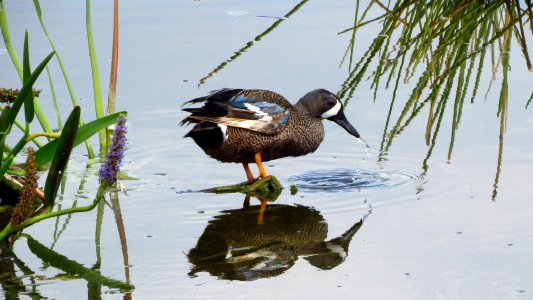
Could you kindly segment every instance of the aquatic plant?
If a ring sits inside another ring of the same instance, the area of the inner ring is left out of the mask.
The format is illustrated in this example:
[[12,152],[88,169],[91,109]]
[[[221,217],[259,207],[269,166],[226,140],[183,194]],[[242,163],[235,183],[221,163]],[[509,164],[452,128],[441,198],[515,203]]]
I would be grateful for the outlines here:
[[[44,23],[42,11],[38,0],[34,0],[34,5],[44,33],[53,50],[32,72],[30,65],[29,52],[29,36],[25,34],[22,65],[12,45],[3,0],[0,0],[0,28],[7,51],[22,82],[22,89],[0,88],[0,102],[6,104],[0,111],[0,182],[21,195],[18,200],[0,204],[3,210],[11,211],[10,220],[0,232],[0,242],[23,229],[45,219],[66,214],[91,210],[100,202],[108,188],[116,181],[116,175],[119,169],[125,142],[125,112],[114,113],[115,105],[118,57],[118,1],[115,0],[115,12],[112,71],[108,99],[108,116],[104,113],[91,26],[90,11],[90,1],[86,0],[86,24],[95,99],[96,120],[84,124],[81,118],[81,109],[77,104],[75,96],[64,66]],[[82,143],[86,144],[89,159],[88,164],[94,163],[94,155],[89,140],[97,132],[100,136],[100,157],[105,158],[109,147],[111,151],[107,156],[106,164],[114,173],[102,178],[96,197],[91,205],[53,211],[56,198],[66,170],[73,148]],[[54,56],[57,58],[69,91],[74,107],[66,122],[62,124],[54,87],[47,64]],[[40,91],[33,88],[35,82],[45,68],[47,69],[54,108],[56,112],[59,131],[54,132],[42,110],[38,98]],[[38,150],[28,150],[26,169],[21,168],[14,162],[28,143],[34,143]],[[35,169],[47,169],[44,190],[37,188]],[[107,139],[108,132],[106,128],[118,121],[113,143],[110,147]],[[40,122],[43,132],[31,132],[34,116]],[[8,136],[20,137],[15,145],[8,144]],[[21,132],[12,132],[13,125],[19,128]],[[24,122],[18,121],[24,111]],[[18,175],[21,179],[17,180],[9,175]]]
[[118,175],[124,154],[124,152],[126,141],[126,132],[127,134],[126,120],[127,120],[125,116],[121,116],[118,121],[114,131],[114,134],[112,138],[112,143],[109,151],[106,155],[106,159],[99,172],[101,180],[106,181],[108,185],[112,185],[113,183],[117,181]]
[[32,147],[28,147],[27,152],[27,158],[25,166],[26,174],[25,180],[22,189],[18,202],[14,208],[11,215],[9,223],[13,226],[19,225],[23,221],[30,215],[32,208],[34,204],[35,195],[35,191],[37,188],[37,178],[38,180],[36,169],[34,152]]
[[[55,198],[66,167],[77,132],[80,113],[79,107],[76,107],[67,120],[65,124],[65,129],[58,140],[58,144],[56,150],[46,181],[44,193],[44,199],[41,206],[27,212],[26,203],[20,204],[25,206],[25,211],[23,221],[17,219],[17,222],[9,222],[0,233],[0,241],[12,234],[36,223],[49,218],[67,214],[89,211],[96,207],[103,198],[109,187],[115,183],[117,179],[117,174],[120,169],[120,163],[122,158],[126,132],[125,123],[125,117],[121,117],[122,126],[116,126],[115,134],[117,146],[111,145],[111,149],[116,149],[116,153],[107,156],[102,168],[104,171],[100,172],[100,185],[92,203],[86,206],[70,208],[56,211],[52,211]],[[34,198],[31,194],[29,197]]]
[[[0,88],[0,103],[9,104],[13,103],[16,99],[17,95],[21,92],[17,89],[14,89]],[[41,90],[35,90],[35,89],[31,92],[33,93],[33,97],[39,97]]]
[[[509,59],[513,35],[523,55],[525,67],[531,72],[532,68],[524,24],[528,21],[533,34],[533,18],[531,0],[526,0],[526,7],[519,1],[458,1],[442,1],[434,0],[426,1],[400,0],[386,6],[379,1],[371,1],[360,15],[360,4],[357,0],[353,26],[339,33],[351,32],[352,34],[343,62],[349,54],[349,74],[338,93],[347,105],[366,74],[371,81],[375,100],[380,86],[393,87],[393,91],[380,149],[380,160],[385,157],[395,138],[426,108],[427,116],[425,139],[429,149],[423,163],[424,172],[427,172],[427,162],[435,145],[444,114],[448,107],[453,107],[453,114],[448,156],[451,160],[456,134],[461,120],[464,103],[469,99],[472,103],[478,95],[482,75],[486,62],[490,60],[490,70],[492,77],[489,90],[496,78],[496,72],[501,71],[501,85],[498,103],[497,115],[500,119],[500,147],[497,170],[500,170],[503,140],[507,114],[509,84],[508,75],[510,68]],[[381,22],[381,29],[359,60],[352,66],[355,61],[354,56],[356,32],[371,23]],[[394,122],[391,117],[394,106],[398,104],[397,93],[401,79],[406,84],[415,78],[416,83],[409,97],[405,100],[400,114]],[[384,12],[376,16],[369,17],[372,5],[378,5]],[[526,102],[526,109],[533,95]],[[371,73],[369,69],[374,65],[375,69]],[[497,185],[499,171],[495,180]]]

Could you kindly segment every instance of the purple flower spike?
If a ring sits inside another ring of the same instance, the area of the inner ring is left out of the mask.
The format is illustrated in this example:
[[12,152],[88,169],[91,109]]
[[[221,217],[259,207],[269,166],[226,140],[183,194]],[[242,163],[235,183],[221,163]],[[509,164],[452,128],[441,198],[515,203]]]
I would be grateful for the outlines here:
[[126,124],[126,120],[127,120],[125,116],[120,116],[115,128],[114,132],[114,136],[112,138],[112,144],[109,151],[106,155],[106,158],[104,163],[99,171],[101,181],[106,181],[110,185],[116,182],[118,173],[120,169],[121,164],[124,153],[126,138],[127,129]]

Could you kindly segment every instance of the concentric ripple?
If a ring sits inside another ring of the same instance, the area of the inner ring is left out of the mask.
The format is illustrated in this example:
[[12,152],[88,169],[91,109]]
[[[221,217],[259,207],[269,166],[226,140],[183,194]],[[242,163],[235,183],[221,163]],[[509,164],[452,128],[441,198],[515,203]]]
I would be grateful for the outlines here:
[[416,182],[421,182],[423,178],[407,174],[395,172],[343,169],[330,169],[326,170],[316,170],[307,172],[289,177],[288,181],[297,186],[299,190],[315,192],[317,191],[328,192],[342,192],[365,189],[383,189],[392,188]]

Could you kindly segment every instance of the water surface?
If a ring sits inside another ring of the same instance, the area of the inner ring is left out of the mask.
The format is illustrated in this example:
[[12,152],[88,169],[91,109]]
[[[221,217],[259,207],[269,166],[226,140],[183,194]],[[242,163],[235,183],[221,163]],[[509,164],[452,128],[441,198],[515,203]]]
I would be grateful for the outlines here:
[[[135,287],[130,293],[106,286],[94,286],[78,276],[64,276],[64,272],[45,263],[32,252],[24,238],[15,243],[16,263],[3,261],[6,270],[21,284],[5,287],[0,297],[75,299],[99,294],[106,299],[189,299],[193,298],[282,299],[296,298],[383,299],[530,299],[533,292],[533,248],[531,183],[533,179],[533,117],[530,110],[524,110],[525,94],[531,93],[531,74],[525,70],[519,53],[513,53],[509,112],[499,182],[494,183],[497,169],[499,121],[496,116],[499,93],[494,87],[484,99],[465,105],[451,161],[447,159],[451,114],[445,115],[438,142],[424,168],[428,148],[424,143],[425,117],[417,118],[395,141],[386,156],[377,159],[392,91],[381,89],[375,103],[369,82],[361,85],[346,108],[347,117],[370,145],[372,152],[332,122],[326,122],[326,139],[316,153],[300,158],[287,158],[266,163],[268,173],[276,175],[286,188],[276,201],[266,203],[261,227],[257,223],[261,201],[238,194],[219,195],[195,192],[202,189],[241,182],[246,178],[240,165],[219,163],[208,158],[191,140],[182,138],[188,129],[176,125],[186,114],[178,110],[183,102],[222,87],[273,89],[294,102],[311,89],[324,88],[337,92],[348,75],[347,65],[338,68],[350,37],[336,33],[353,25],[354,1],[283,1],[258,2],[232,1],[121,1],[121,33],[118,108],[129,112],[129,143],[124,170],[136,180],[122,182],[129,189],[128,196],[120,195],[120,206],[125,229],[129,262],[126,271],[115,216],[109,206],[105,205],[99,254],[95,244],[96,211],[45,221],[25,231],[43,245],[111,279],[126,281],[126,273]],[[84,4],[67,1],[50,1],[41,3],[48,28],[67,66],[86,119],[92,119],[92,90],[84,24]],[[21,50],[24,31],[29,30],[33,63],[50,53],[30,2],[10,1],[5,3],[14,46]],[[76,191],[83,175],[85,158],[81,146],[70,166],[67,189],[60,205],[67,207],[88,203],[95,191],[97,165],[90,169],[82,196]],[[111,49],[111,3],[93,2],[93,23],[102,79],[107,78]],[[19,83],[6,53],[0,51],[1,78],[4,86],[15,86]],[[56,65],[51,69],[65,113],[70,109],[68,97]],[[378,27],[368,27],[359,37],[356,54],[361,55]],[[49,84],[44,76],[38,83],[44,108],[51,112]],[[206,236],[219,243],[207,246],[212,253],[192,258]],[[400,88],[398,97],[408,97],[413,84]],[[292,196],[288,187],[294,183],[300,191]],[[491,74],[485,74],[481,90],[485,90]]]

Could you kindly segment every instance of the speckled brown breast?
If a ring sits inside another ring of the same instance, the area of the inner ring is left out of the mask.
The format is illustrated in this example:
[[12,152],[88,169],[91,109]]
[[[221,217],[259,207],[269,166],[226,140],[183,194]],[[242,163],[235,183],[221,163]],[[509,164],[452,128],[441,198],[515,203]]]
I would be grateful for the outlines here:
[[306,113],[296,106],[291,109],[289,119],[282,131],[274,135],[268,135],[245,129],[232,127],[228,127],[227,132],[227,138],[217,149],[204,149],[205,153],[213,158],[223,162],[243,162],[254,163],[254,153],[261,152],[262,161],[268,161],[289,156],[302,156],[316,151],[324,137],[324,129],[321,119],[310,116]]

